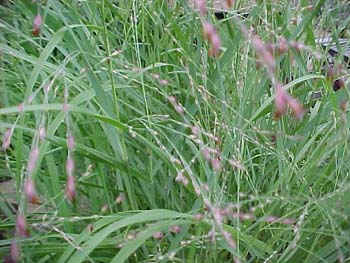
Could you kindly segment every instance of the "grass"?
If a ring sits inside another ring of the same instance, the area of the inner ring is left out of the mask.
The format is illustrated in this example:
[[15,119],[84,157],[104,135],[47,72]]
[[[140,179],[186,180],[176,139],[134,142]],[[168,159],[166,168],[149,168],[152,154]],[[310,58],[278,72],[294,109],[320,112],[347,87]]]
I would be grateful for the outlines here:
[[[247,19],[239,15],[246,1],[236,1],[224,20],[216,20],[211,8],[203,18],[183,1],[178,1],[172,6],[163,1],[74,1],[14,1],[0,7],[0,89],[1,95],[0,132],[13,131],[10,147],[0,153],[0,180],[13,182],[15,192],[4,191],[0,196],[0,258],[9,255],[11,244],[17,244],[21,254],[15,259],[21,262],[166,262],[346,262],[350,259],[349,190],[349,113],[345,102],[349,97],[349,90],[344,88],[335,93],[323,67],[329,67],[326,52],[316,45],[315,37],[328,29],[336,39],[348,36],[350,19],[340,13],[347,1],[315,1],[311,10],[306,0],[294,5],[288,1],[259,1],[250,7]],[[284,88],[305,107],[304,117],[297,121],[290,113],[275,119],[275,94],[267,68],[255,64],[259,56],[249,36],[242,31],[241,23],[250,28],[266,43],[278,43],[279,35],[306,45],[300,50],[293,48],[276,57],[276,79],[285,84]],[[203,39],[201,18],[215,25],[222,44],[220,55],[214,58],[208,54],[209,44]],[[25,178],[33,180],[41,204],[28,204],[26,196]],[[68,157],[74,160],[74,188],[69,190],[66,162]],[[31,236],[21,237],[17,214],[25,216]],[[33,20],[38,13],[43,19],[39,36],[32,36]],[[312,99],[311,94],[320,89],[324,95],[319,99]],[[336,77],[348,77],[348,71],[345,66]],[[34,147],[38,147],[38,158],[29,159]],[[71,134],[74,138],[74,145],[67,145],[66,139]],[[336,59],[337,64],[343,63],[341,54]],[[76,199],[67,197],[76,192]],[[38,133],[43,126],[46,134]]]

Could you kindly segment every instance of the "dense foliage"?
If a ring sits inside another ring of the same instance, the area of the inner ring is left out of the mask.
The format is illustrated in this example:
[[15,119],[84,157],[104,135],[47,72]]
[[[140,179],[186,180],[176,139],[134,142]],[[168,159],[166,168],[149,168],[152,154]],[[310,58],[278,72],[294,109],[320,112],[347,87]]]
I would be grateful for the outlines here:
[[[233,262],[348,262],[350,258],[350,189],[349,112],[347,103],[349,96],[348,70],[341,51],[330,65],[327,51],[317,44],[316,38],[327,34],[335,39],[348,37],[350,17],[343,13],[346,1],[316,1],[311,7],[307,1],[256,1],[255,5],[242,1],[226,1],[230,7],[223,19],[217,20],[209,3],[200,0],[195,10],[184,1],[142,0],[99,1],[61,0],[31,1],[12,0],[0,7],[0,132],[3,136],[0,158],[0,179],[2,185],[0,197],[0,256],[7,262]],[[332,88],[335,79],[340,79],[340,89],[335,93]],[[323,96],[313,96],[321,90]]]

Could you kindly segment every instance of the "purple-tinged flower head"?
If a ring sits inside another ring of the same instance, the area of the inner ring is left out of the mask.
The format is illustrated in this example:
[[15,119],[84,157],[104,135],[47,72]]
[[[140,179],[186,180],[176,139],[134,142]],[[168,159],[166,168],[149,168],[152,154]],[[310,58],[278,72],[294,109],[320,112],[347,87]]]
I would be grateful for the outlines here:
[[67,138],[67,146],[68,150],[72,151],[74,148],[75,144],[74,137],[71,135],[70,134]]
[[213,227],[208,233],[208,237],[210,242],[213,243],[214,243],[216,239],[215,238],[216,233],[215,232],[215,231]]
[[115,201],[117,203],[115,204],[119,204],[122,203],[125,199],[125,193],[120,193],[117,197]]
[[194,186],[194,189],[196,196],[200,196],[201,192],[199,187],[198,186]]
[[215,57],[219,55],[220,54],[221,42],[219,35],[215,32],[216,33],[212,36],[211,41],[211,43],[212,47],[210,48],[209,53],[210,55]]
[[301,43],[293,40],[289,42],[290,47],[294,48],[295,50],[299,52],[303,50],[304,48],[305,50],[305,45],[302,43]]
[[237,161],[233,159],[229,159],[231,160],[228,160],[229,164],[234,168],[232,169],[239,170],[244,170],[246,169],[242,164]]
[[24,102],[20,103],[17,107],[19,113],[23,112],[24,108],[24,103],[22,103]]
[[32,93],[28,98],[27,102],[28,100],[28,104],[32,103],[34,101],[35,97],[35,93]]
[[252,39],[252,44],[256,52],[266,66],[269,70],[269,71],[273,73],[275,70],[275,60],[265,44],[258,36],[253,36]]
[[188,185],[189,181],[186,177],[183,177],[183,178],[182,182],[185,187]]
[[207,161],[211,160],[210,151],[207,147],[203,147],[202,149],[202,153],[204,157]]
[[194,216],[194,220],[199,221],[200,221],[204,218],[203,214],[197,214],[195,215]]
[[20,257],[20,250],[19,250],[17,242],[13,242],[11,243],[10,252],[10,260],[9,262],[15,263],[19,261]]
[[269,223],[273,223],[277,221],[279,219],[275,216],[267,216],[265,219],[266,222]]
[[69,104],[65,102],[64,102],[62,106],[62,109],[64,113],[67,113],[69,111],[70,105],[71,104]]
[[40,30],[42,25],[42,19],[40,14],[38,14],[34,19],[33,26],[32,35],[34,36],[38,36],[40,34]]
[[226,231],[224,231],[222,232],[223,236],[231,248],[236,249],[236,244],[232,238],[231,234],[228,232]]
[[6,129],[6,130],[3,137],[3,141],[1,149],[4,151],[10,146],[12,134],[12,129],[8,128],[10,129]]
[[39,150],[37,145],[35,145],[33,149],[31,151],[28,162],[27,168],[27,172],[30,176],[32,174],[35,168],[37,160],[38,160]]
[[20,213],[17,214],[16,223],[16,233],[20,236],[25,237],[29,237],[29,232],[27,227],[26,220],[24,215]]
[[193,135],[198,136],[200,133],[200,127],[198,126],[192,126],[191,131]]
[[177,103],[176,97],[171,95],[172,96],[168,96],[168,99],[170,103],[175,104]]
[[46,131],[45,127],[41,126],[39,129],[38,135],[39,133],[39,138],[42,140],[44,140],[46,136]]
[[177,104],[173,106],[175,107],[174,108],[177,113],[182,114],[184,113],[184,109],[181,105]]
[[106,204],[102,206],[101,211],[103,214],[107,213],[109,209],[109,206]]
[[76,200],[76,196],[77,196],[74,177],[73,175],[68,175],[67,177],[66,194],[67,197],[70,202],[72,202]]
[[290,97],[289,101],[289,105],[290,107],[294,118],[300,120],[303,118],[304,113],[304,109],[298,101],[298,100],[292,97]]
[[219,157],[216,157],[211,160],[212,164],[213,167],[216,172],[222,171],[221,170],[221,166]]
[[285,218],[281,220],[281,223],[287,225],[293,225],[294,223],[294,219],[290,218]]
[[157,240],[159,240],[163,239],[164,235],[162,232],[158,231],[159,232],[155,232],[153,235],[153,238]]
[[164,86],[168,84],[169,83],[168,80],[164,79],[160,79],[159,82],[160,85]]
[[128,241],[133,240],[137,237],[137,233],[135,232],[131,232],[127,234],[126,239]]
[[204,0],[196,0],[196,6],[200,14],[200,15],[204,16],[205,15],[207,11],[206,6],[206,1]]
[[286,113],[288,104],[289,97],[288,93],[284,90],[283,85],[279,83],[277,83],[275,87],[275,108],[276,106],[275,114],[275,118],[277,119],[284,115]]
[[40,201],[36,192],[34,182],[31,177],[28,177],[25,182],[24,187],[24,191],[26,194],[28,202],[34,204],[39,204],[40,202]]
[[182,183],[183,182],[183,178],[184,178],[181,172],[179,172],[175,178],[175,181],[179,183]]
[[74,161],[72,157],[68,157],[70,158],[67,158],[66,165],[66,170],[67,176],[73,176],[74,168]]
[[210,23],[206,21],[204,21],[202,26],[203,28],[203,35],[204,39],[209,40],[207,41],[211,42],[213,35],[217,33],[216,32],[214,26]]
[[278,55],[281,55],[288,51],[288,44],[287,40],[283,37],[279,37],[277,47],[277,51]]
[[180,233],[181,229],[180,226],[176,225],[172,225],[169,230],[171,230],[169,231],[176,234]]

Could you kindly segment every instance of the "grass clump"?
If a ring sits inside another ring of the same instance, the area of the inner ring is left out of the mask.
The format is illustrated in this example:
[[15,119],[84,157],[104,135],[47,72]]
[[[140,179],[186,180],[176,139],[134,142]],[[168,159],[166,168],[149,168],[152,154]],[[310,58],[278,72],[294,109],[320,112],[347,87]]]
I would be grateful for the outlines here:
[[[330,65],[326,51],[317,44],[316,38],[327,29],[333,30],[331,36],[335,39],[346,36],[350,19],[338,20],[333,15],[344,8],[343,2],[319,0],[310,5],[304,0],[295,5],[289,1],[258,1],[247,6],[241,1],[225,1],[229,9],[222,20],[215,20],[214,9],[205,1],[197,1],[194,10],[184,1],[95,1],[23,1],[17,0],[0,7],[0,89],[1,93],[0,130],[3,135],[1,157],[0,180],[7,184],[1,194],[0,255],[8,262],[233,262],[345,262],[349,260],[349,168],[348,71],[343,59],[343,49]],[[342,79],[339,91],[333,92],[333,80]],[[322,96],[316,100],[312,94],[322,90]],[[241,15],[248,10],[248,17]]]

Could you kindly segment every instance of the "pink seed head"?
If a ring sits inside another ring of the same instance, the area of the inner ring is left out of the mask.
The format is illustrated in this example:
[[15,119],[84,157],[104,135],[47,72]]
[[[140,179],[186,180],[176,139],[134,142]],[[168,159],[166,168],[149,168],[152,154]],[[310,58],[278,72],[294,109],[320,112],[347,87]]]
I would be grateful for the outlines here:
[[40,32],[40,30],[42,23],[42,19],[39,13],[35,18],[33,24],[33,28],[32,32],[33,36],[38,36]]
[[180,233],[181,229],[180,226],[176,225],[172,225],[170,228],[170,232],[177,234]]
[[252,44],[255,50],[258,55],[262,60],[262,62],[266,65],[269,70],[270,71],[274,71],[275,65],[275,61],[271,53],[268,49],[264,42],[257,36],[253,36],[255,37],[252,37]]
[[2,150],[4,150],[4,151],[10,146],[12,134],[12,129],[9,128],[8,130],[7,128],[4,134],[3,139]]
[[280,37],[278,40],[277,50],[279,54],[280,55],[288,51],[288,44],[287,40],[283,37]]
[[39,137],[41,140],[45,139],[46,135],[46,131],[45,127],[41,126],[39,129]]
[[279,219],[275,216],[270,216],[266,217],[265,221],[268,223],[272,223],[278,220]]
[[35,94],[34,93],[32,94],[28,97],[28,104],[32,103],[35,98]]
[[103,213],[107,213],[109,209],[109,206],[106,204],[102,206],[101,211]]
[[188,185],[189,181],[186,177],[183,177],[183,178],[182,182],[185,187]]
[[64,104],[63,102],[62,108],[63,112],[67,113],[69,111],[70,105],[69,104],[65,102]]
[[280,222],[283,224],[288,225],[292,225],[294,223],[294,219],[290,218],[285,218]]
[[208,237],[210,242],[213,243],[215,242],[215,236],[216,234],[214,228],[212,228],[208,233]]
[[27,167],[27,171],[30,176],[33,172],[35,168],[39,153],[39,150],[37,144],[32,150],[30,154]]
[[177,113],[182,114],[184,113],[184,108],[180,105],[176,104],[175,106],[174,104],[174,108]]
[[164,79],[160,79],[159,82],[160,85],[164,86],[168,84],[168,80]]
[[229,163],[233,168],[233,169],[238,170],[245,170],[245,167],[237,161],[233,159],[231,159],[228,161]]
[[168,99],[170,103],[175,104],[176,104],[177,100],[176,101],[176,97],[171,95],[172,96],[168,96]]
[[16,231],[18,235],[23,237],[27,237],[29,236],[29,232],[27,228],[26,220],[23,214],[19,213],[18,214],[16,220]]
[[197,186],[195,186],[194,189],[196,196],[200,196],[201,192],[199,187]]
[[125,199],[125,194],[124,193],[120,193],[117,197],[115,201],[117,203],[115,204],[119,204],[122,203]]
[[159,232],[156,232],[153,234],[153,238],[157,240],[159,240],[163,239],[164,236],[162,232],[158,231]]
[[231,234],[226,231],[223,231],[223,236],[231,248],[236,249],[236,244],[233,240],[231,236]]
[[215,171],[218,172],[222,169],[221,168],[220,161],[218,157],[217,157],[213,159],[212,160],[212,165]]
[[203,219],[204,218],[203,214],[196,214],[195,216],[194,214],[194,219],[197,221],[199,221]]
[[137,236],[137,234],[132,232],[133,233],[128,233],[126,237],[126,240],[131,241],[129,240],[134,240]]
[[13,263],[18,262],[20,257],[20,251],[18,247],[17,242],[13,242],[11,243],[10,252],[10,257]]
[[215,30],[214,26],[210,23],[206,21],[204,21],[202,27],[203,25],[203,37],[210,42],[214,34],[216,33]]
[[179,172],[175,178],[175,181],[179,183],[182,183],[184,179],[184,178],[181,172]]
[[73,176],[72,175],[68,175],[67,180],[66,191],[66,195],[69,201],[72,202],[76,200],[77,193],[76,192],[75,181]]
[[160,75],[158,74],[152,74],[153,78],[158,79],[160,79]]
[[210,55],[214,56],[218,56],[220,52],[221,45],[221,41],[219,36],[215,31],[215,35],[214,33],[211,39],[211,46],[212,44]]
[[196,0],[196,6],[200,14],[200,15],[204,16],[206,13],[206,5],[205,0]]
[[210,152],[210,150],[206,147],[205,146],[202,150],[202,153],[205,159],[208,161],[211,159]]
[[293,117],[299,120],[301,120],[302,119],[304,114],[304,110],[302,106],[300,104],[297,99],[293,98],[292,97],[289,101],[289,105],[292,111]]
[[23,102],[21,103],[16,107],[18,107],[18,111],[19,113],[23,112],[24,108],[24,103]]
[[198,136],[200,132],[200,128],[197,126],[192,126],[191,131],[193,135]]
[[69,135],[67,138],[67,146],[70,151],[72,151],[74,148],[75,143],[74,138],[72,135]]
[[74,162],[73,158],[69,157],[66,162],[66,172],[68,176],[72,176],[73,175],[74,167]]
[[243,212],[241,219],[244,220],[249,220],[250,221],[255,219],[255,218],[252,214],[244,213]]
[[279,84],[276,84],[275,104],[276,109],[275,112],[275,118],[277,119],[284,115],[286,113],[289,97],[288,93],[285,91],[282,84],[278,83]]
[[34,204],[39,204],[40,202],[40,201],[36,192],[34,183],[31,177],[30,177],[26,179],[24,186],[24,190],[26,194],[28,202]]

